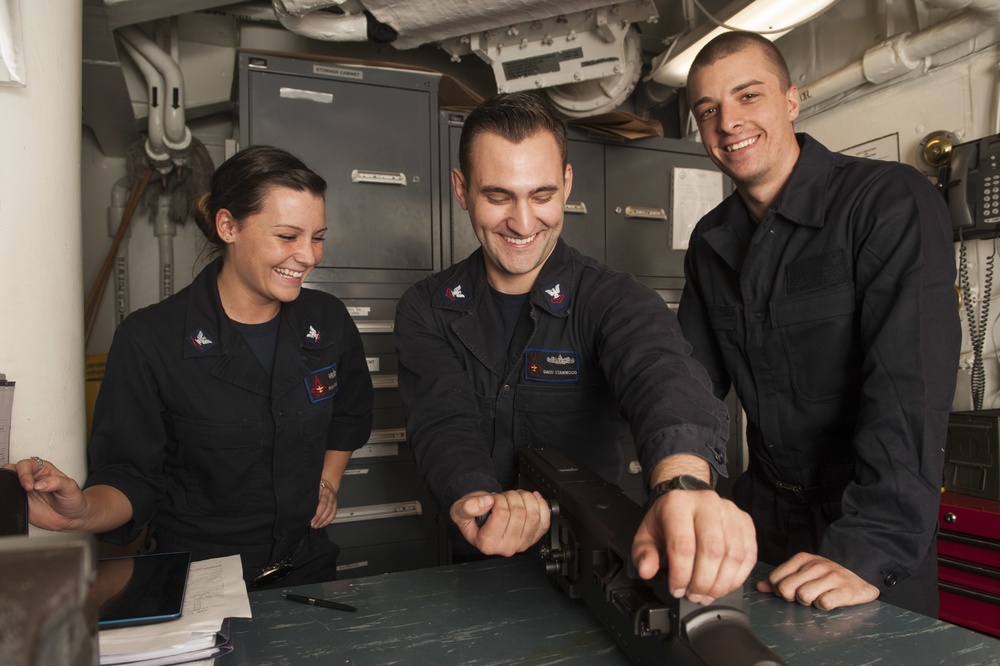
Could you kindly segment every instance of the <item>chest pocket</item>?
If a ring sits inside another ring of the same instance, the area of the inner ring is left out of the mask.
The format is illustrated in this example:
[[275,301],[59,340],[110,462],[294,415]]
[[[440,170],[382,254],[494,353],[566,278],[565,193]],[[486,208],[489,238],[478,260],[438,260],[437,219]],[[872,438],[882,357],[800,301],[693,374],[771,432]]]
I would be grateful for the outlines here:
[[263,426],[259,421],[247,420],[240,422],[224,423],[174,416],[173,423],[177,443],[178,475],[190,509],[207,515],[222,516],[241,516],[255,512],[257,499],[264,490],[263,475],[265,468],[270,470],[271,447],[263,444]]
[[829,401],[855,394],[860,389],[862,353],[860,347],[854,287],[853,283],[803,297],[771,303],[771,324],[778,332],[787,362],[791,383],[797,394],[809,401]]

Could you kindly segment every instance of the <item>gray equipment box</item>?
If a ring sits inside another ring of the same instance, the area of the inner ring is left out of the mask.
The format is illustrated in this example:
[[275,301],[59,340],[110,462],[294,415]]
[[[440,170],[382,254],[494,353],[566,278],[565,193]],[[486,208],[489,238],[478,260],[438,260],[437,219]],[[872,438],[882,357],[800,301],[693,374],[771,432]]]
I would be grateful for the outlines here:
[[949,491],[1000,501],[1000,464],[997,459],[1000,454],[1000,409],[977,411],[955,412],[950,415],[949,421],[944,472],[944,488]]

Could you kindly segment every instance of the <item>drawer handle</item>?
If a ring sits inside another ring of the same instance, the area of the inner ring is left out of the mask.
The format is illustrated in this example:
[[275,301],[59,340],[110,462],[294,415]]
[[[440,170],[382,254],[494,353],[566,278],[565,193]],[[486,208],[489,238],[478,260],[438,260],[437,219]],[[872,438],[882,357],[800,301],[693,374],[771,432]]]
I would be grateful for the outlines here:
[[952,583],[944,582],[939,582],[939,589],[947,592],[1000,606],[1000,597],[995,595]]
[[405,173],[399,172],[383,172],[352,169],[351,179],[353,183],[370,183],[386,185],[406,186],[407,184]]
[[422,515],[422,507],[420,501],[406,501],[395,503],[354,507],[342,507],[338,509],[337,515],[331,524],[345,523]]
[[371,376],[373,388],[377,389],[394,388],[398,388],[398,375],[392,374],[375,374]]
[[406,435],[405,428],[399,428],[395,429],[381,429],[372,431],[367,443],[371,444],[376,443],[400,443],[406,441]]
[[588,211],[585,202],[579,201],[580,202],[567,201],[564,205],[564,213],[579,214],[585,215]]
[[938,556],[938,562],[939,566],[977,575],[995,580],[1000,580],[1000,571],[992,567],[984,565],[980,565],[955,559],[947,556]]
[[1000,543],[991,540],[969,536],[954,532],[942,530],[938,535],[939,540],[952,542],[981,548],[993,551],[1000,551]]
[[957,516],[952,512],[947,512],[944,517],[944,520],[946,523],[953,524],[957,522]]
[[355,322],[356,325],[360,333],[392,333],[394,330],[394,321],[390,320],[381,320],[377,321]]
[[644,219],[667,220],[667,215],[665,209],[661,208],[656,208],[636,206],[626,206],[625,211],[625,217],[635,219]]

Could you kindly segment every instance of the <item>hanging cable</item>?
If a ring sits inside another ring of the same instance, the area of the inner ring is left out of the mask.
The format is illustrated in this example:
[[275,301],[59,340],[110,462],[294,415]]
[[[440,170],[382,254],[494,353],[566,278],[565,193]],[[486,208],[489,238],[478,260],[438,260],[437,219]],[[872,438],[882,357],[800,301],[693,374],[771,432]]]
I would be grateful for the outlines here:
[[995,260],[998,250],[998,236],[993,237],[991,254],[987,257],[983,285],[983,292],[979,307],[979,314],[977,318],[972,296],[970,273],[968,265],[967,244],[959,228],[960,251],[959,268],[959,278],[972,347],[973,361],[970,376],[970,387],[974,410],[981,410],[982,408],[986,385],[985,370],[983,363],[983,349],[988,322],[988,316]]

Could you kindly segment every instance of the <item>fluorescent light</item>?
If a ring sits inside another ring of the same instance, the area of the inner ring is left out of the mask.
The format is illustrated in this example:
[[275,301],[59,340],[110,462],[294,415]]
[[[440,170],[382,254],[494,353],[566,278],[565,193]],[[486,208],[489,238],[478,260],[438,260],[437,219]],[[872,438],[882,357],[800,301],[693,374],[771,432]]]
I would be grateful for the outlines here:
[[[798,25],[811,19],[832,5],[837,0],[755,0],[749,3],[734,3],[719,12],[720,22],[732,28],[760,33],[772,41],[785,34]],[[707,43],[728,29],[705,20],[698,28],[679,40],[676,46],[681,50],[675,54],[669,49],[654,60],[649,78],[659,83],[677,88],[685,87],[688,70],[696,55]]]

